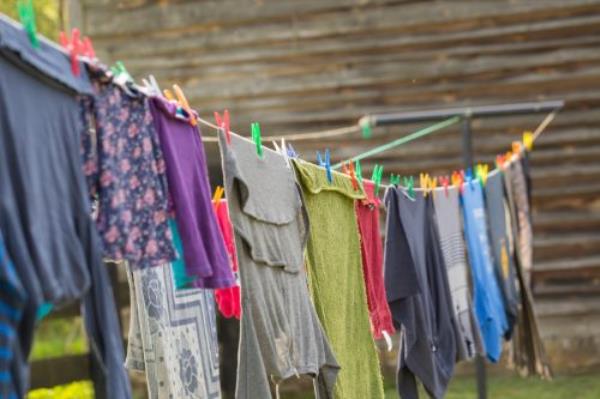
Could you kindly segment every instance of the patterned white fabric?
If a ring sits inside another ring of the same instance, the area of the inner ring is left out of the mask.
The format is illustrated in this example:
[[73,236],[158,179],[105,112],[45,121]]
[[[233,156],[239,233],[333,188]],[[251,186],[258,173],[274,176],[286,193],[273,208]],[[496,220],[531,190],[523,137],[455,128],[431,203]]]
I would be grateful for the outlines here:
[[133,370],[145,371],[150,399],[163,399],[168,398],[213,399],[221,397],[219,375],[218,348],[216,332],[216,321],[213,291],[202,289],[190,289],[176,290],[171,265],[167,264],[163,266],[143,269],[133,269],[128,266],[128,278],[130,289],[131,319],[126,367]]

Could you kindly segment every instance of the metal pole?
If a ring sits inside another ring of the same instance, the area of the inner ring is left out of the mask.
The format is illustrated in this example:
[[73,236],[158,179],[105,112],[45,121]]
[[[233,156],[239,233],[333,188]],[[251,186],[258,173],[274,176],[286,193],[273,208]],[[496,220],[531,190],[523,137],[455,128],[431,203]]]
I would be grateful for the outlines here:
[[[469,114],[463,118],[462,135],[462,150],[464,166],[465,170],[472,167],[474,163],[473,160],[473,146],[472,139],[471,118]],[[478,397],[478,399],[487,399],[487,382],[485,357],[480,354],[477,354],[475,360],[476,378]]]

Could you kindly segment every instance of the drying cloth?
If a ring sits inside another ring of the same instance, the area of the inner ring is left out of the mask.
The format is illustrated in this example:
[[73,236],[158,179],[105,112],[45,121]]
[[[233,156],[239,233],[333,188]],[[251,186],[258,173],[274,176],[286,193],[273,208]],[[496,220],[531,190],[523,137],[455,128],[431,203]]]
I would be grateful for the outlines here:
[[211,192],[207,174],[206,159],[198,127],[191,125],[187,119],[177,116],[177,105],[156,97],[150,100],[150,107],[166,166],[166,175],[180,235],[187,274],[191,276],[197,276],[193,284],[199,288],[222,288],[232,286],[235,282],[225,247],[218,227],[211,200]]
[[518,282],[516,276],[513,258],[510,254],[508,231],[506,221],[507,220],[503,177],[501,173],[496,173],[489,176],[485,185],[485,194],[487,217],[489,225],[490,241],[495,267],[496,276],[502,295],[505,310],[507,315],[508,327],[505,338],[510,339],[513,327],[516,321],[517,317],[519,302],[519,296],[517,286]]
[[386,285],[391,311],[395,321],[401,330],[397,383],[398,391],[402,399],[418,398],[416,378],[420,380],[431,397],[443,398],[453,372],[456,356],[455,320],[447,274],[439,239],[431,197],[424,197],[423,192],[417,192],[414,198],[409,198],[404,189],[392,187],[386,191],[385,202],[388,211],[385,256]]
[[224,181],[231,219],[233,225],[242,286],[242,318],[236,393],[236,399],[262,399],[271,397],[269,379],[277,385],[287,378],[300,374],[314,375],[316,396],[322,399],[331,398],[339,367],[329,345],[309,296],[304,265],[304,252],[308,229],[307,220],[293,173],[281,155],[265,148],[262,159],[257,156],[255,144],[237,135],[231,134],[231,143],[227,143],[224,132],[219,131],[219,143],[223,161]]
[[127,267],[130,291],[131,317],[126,365],[130,369],[145,372],[149,399],[175,398],[186,399],[215,399],[221,397],[219,375],[218,346],[216,331],[216,320],[213,293],[209,290],[195,288],[176,290],[171,264],[143,269],[134,269]]
[[123,348],[115,304],[107,272],[102,262],[101,242],[90,214],[91,206],[81,166],[80,139],[83,133],[77,94],[87,94],[90,85],[84,68],[78,78],[73,77],[69,60],[63,53],[43,42],[38,49],[32,48],[25,32],[0,18],[0,133],[0,228],[4,235],[5,245],[28,297],[18,331],[19,342],[13,345],[14,360],[11,367],[18,397],[23,397],[28,390],[29,381],[27,361],[31,347],[37,310],[42,303],[48,302],[58,306],[83,297],[83,315],[92,353],[92,373],[97,397],[131,398],[130,382],[123,367]]
[[363,187],[367,198],[355,202],[356,211],[360,235],[362,261],[372,332],[375,339],[381,339],[383,330],[392,335],[395,331],[393,325],[389,307],[387,302],[383,277],[383,250],[379,220],[380,216],[379,210],[380,202],[374,192],[374,183],[363,179]]
[[[506,221],[509,244],[510,257],[514,260],[515,269],[519,285],[520,295],[520,303],[517,322],[511,342],[511,356],[508,362],[509,367],[515,368],[523,375],[538,375],[544,378],[552,378],[552,373],[540,332],[534,306],[533,296],[528,274],[523,265],[523,258],[527,257],[527,250],[519,246],[519,237],[526,237],[519,232],[519,220],[523,223],[532,216],[523,214],[519,215],[516,196],[521,196],[519,200],[521,209],[532,203],[529,195],[531,188],[528,163],[526,161],[527,153],[521,153],[522,159],[513,160],[513,162],[521,162],[521,169],[524,175],[524,179],[512,175],[519,172],[519,166],[509,166],[503,169],[507,209],[505,213],[509,216]],[[523,198],[523,181],[526,185],[525,196],[530,198]],[[515,187],[514,182],[519,182]]]
[[97,226],[103,240],[105,257],[114,260],[128,260],[133,267],[145,267],[165,264],[175,259],[176,255],[168,222],[168,190],[165,172],[165,164],[150,110],[147,97],[131,88],[126,90],[112,81],[103,70],[95,69],[90,72],[95,90],[93,101],[84,98],[82,102],[83,118],[87,128],[82,138],[83,146],[84,169],[92,197],[98,200]]
[[10,367],[13,360],[13,349],[17,340],[17,332],[27,298],[27,295],[17,275],[12,262],[9,258],[5,248],[1,232],[0,233],[0,398],[17,398],[16,391],[15,382],[11,373]]
[[487,357],[493,362],[497,362],[500,358],[502,350],[502,338],[508,328],[505,310],[495,274],[488,235],[488,225],[484,207],[483,192],[479,180],[471,180],[463,185],[463,212],[465,233],[473,283],[473,299],[475,306],[475,311],[485,346]]
[[454,315],[457,328],[455,335],[457,339],[457,361],[471,359],[478,353],[485,354],[479,328],[475,321],[474,310],[472,304],[472,299],[469,291],[468,274],[468,268],[465,253],[465,247],[462,229],[461,214],[459,199],[459,187],[447,187],[434,190],[433,197],[437,226],[440,238],[441,247],[447,271]]
[[[362,269],[358,228],[353,201],[366,199],[362,188],[355,192],[349,177],[333,172],[333,181],[329,183],[324,169],[295,159],[293,164],[301,186],[311,224],[307,250],[307,264],[310,290],[318,314],[341,368],[335,388],[335,398],[344,399],[383,398],[383,387],[378,358],[370,328],[365,286]],[[244,284],[243,292],[247,290]]]
[[176,289],[191,288],[192,285],[195,279],[194,277],[187,274],[186,270],[185,261],[183,255],[183,248],[176,221],[172,218],[169,219],[169,224],[172,234],[173,240],[176,250],[177,254],[177,258],[172,264],[172,268],[174,276],[175,282]]
[[215,290],[215,297],[219,311],[224,317],[229,318],[234,317],[239,320],[241,316],[241,306],[240,287],[237,274],[238,270],[233,227],[229,215],[227,200],[221,199],[218,203],[214,205],[216,215],[219,226],[229,257],[230,264],[236,278],[236,282],[234,286],[227,288],[223,288]]

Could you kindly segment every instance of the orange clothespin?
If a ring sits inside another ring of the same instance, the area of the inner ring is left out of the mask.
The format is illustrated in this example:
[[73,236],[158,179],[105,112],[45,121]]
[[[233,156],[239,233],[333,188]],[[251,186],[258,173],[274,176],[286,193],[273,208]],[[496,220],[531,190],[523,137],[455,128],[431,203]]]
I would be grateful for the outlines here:
[[224,188],[221,186],[217,186],[214,193],[212,201],[216,212],[220,204],[220,201],[224,193]]
[[496,167],[499,169],[503,169],[504,164],[505,160],[505,155],[501,154],[496,156],[496,161],[495,159]]
[[476,175],[480,180],[482,187],[486,185],[489,170],[489,166],[486,164],[478,164],[476,167]]
[[419,178],[420,176],[420,187],[423,191],[424,198],[425,197],[426,197],[428,193],[429,187],[429,174],[427,173],[420,173]]
[[360,187],[358,181],[356,177],[355,171],[354,164],[353,162],[349,162],[348,170],[350,175],[352,184],[355,191],[358,191]]
[[464,171],[458,172],[459,171],[454,171],[451,177],[452,183],[452,185],[458,187],[461,193],[463,192],[463,191]]
[[448,197],[449,193],[448,192],[448,186],[450,182],[450,177],[448,176],[440,176],[438,179],[441,185],[443,186],[446,197]]
[[525,131],[523,134],[523,145],[527,151],[531,151],[533,146],[534,141],[534,137],[532,132],[530,131]]
[[194,112],[190,107],[188,102],[181,88],[176,84],[174,84],[173,87],[174,92],[181,107],[187,112],[190,119],[190,123],[192,126],[196,126],[197,124],[196,118]]
[[513,141],[512,144],[512,150],[513,154],[519,155],[519,154],[521,151],[521,142],[517,141]]
[[222,129],[223,129],[226,137],[227,144],[231,144],[230,123],[229,111],[225,108],[222,118],[219,113],[215,111],[214,114],[217,126]]

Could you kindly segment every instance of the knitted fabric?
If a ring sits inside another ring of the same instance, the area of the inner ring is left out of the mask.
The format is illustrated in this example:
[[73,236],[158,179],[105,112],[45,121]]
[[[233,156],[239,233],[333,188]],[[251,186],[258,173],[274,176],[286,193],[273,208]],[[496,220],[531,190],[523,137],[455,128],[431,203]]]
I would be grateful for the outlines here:
[[333,174],[333,182],[329,183],[322,168],[294,159],[293,164],[301,186],[311,225],[307,249],[307,265],[310,291],[318,315],[329,339],[341,369],[335,386],[334,397],[342,399],[384,398],[384,394],[378,359],[373,339],[370,332],[368,312],[364,281],[362,270],[358,229],[354,207],[354,200],[364,199],[365,195],[362,189],[355,191],[349,178],[339,174]]

